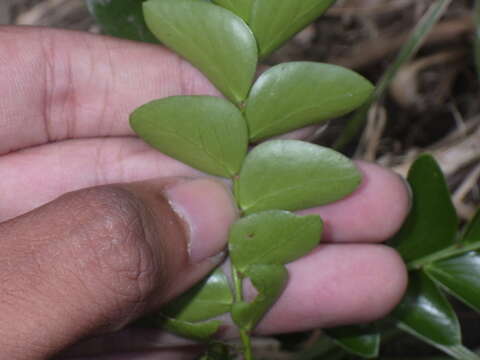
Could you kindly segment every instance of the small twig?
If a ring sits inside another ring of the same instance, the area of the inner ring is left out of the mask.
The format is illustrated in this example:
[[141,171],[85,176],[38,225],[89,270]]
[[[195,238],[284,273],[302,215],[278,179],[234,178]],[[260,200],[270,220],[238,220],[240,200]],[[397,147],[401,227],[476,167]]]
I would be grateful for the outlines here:
[[366,127],[362,135],[355,157],[368,161],[375,161],[377,156],[376,156],[387,121],[387,113],[384,107],[377,103],[373,105],[369,112],[367,123]]
[[395,11],[401,10],[411,5],[413,0],[396,0],[385,3],[385,1],[381,0],[376,2],[378,3],[368,6],[344,6],[340,5],[333,8],[329,10],[328,15],[331,16],[350,16],[354,15],[359,16],[368,15],[372,15],[376,16]]
[[[428,56],[420,58],[401,67],[389,87],[390,93],[398,104],[406,108],[418,106],[422,99],[419,82],[420,74],[427,69],[442,64],[460,63],[467,55],[467,51],[463,49],[455,49],[448,51],[444,51]],[[455,76],[446,76],[447,74],[443,76],[448,85],[454,80]],[[458,68],[452,65],[449,70],[449,74],[456,75]],[[450,86],[445,87],[450,89]]]
[[475,207],[470,205],[465,202],[465,199],[472,189],[476,187],[480,178],[480,163],[469,173],[462,183],[455,192],[452,199],[459,214],[462,218],[470,219],[474,216],[476,209]]
[[[27,11],[20,14],[14,22],[19,25],[36,25],[45,26],[43,25],[65,27],[67,24],[69,28],[78,28],[78,25],[83,23],[82,28],[89,28],[91,20],[87,15],[87,12],[84,1],[80,0],[46,0],[38,3]],[[74,20],[72,24],[72,19]]]
[[440,166],[447,177],[452,175],[462,168],[480,159],[480,127],[478,127],[474,133],[459,141],[453,146],[432,147],[424,149],[419,149],[409,155],[401,165],[394,167],[394,170],[399,173],[406,176],[409,168],[413,161],[416,154],[423,152],[428,152],[432,154],[439,163]]
[[15,22],[19,25],[28,25],[37,24],[46,14],[64,3],[67,0],[50,0],[41,2],[33,7],[28,11],[19,15]]
[[463,124],[459,127],[457,122],[457,128],[448,134],[442,139],[432,146],[435,148],[439,148],[451,146],[455,146],[455,144],[476,131],[480,126],[480,115],[471,118],[467,121],[463,120]]
[[[408,34],[387,37],[386,35],[379,39],[374,39],[361,43],[354,48],[348,56],[328,58],[328,62],[354,69],[358,69],[378,62],[383,60],[390,55],[398,51],[408,38]],[[426,40],[425,45],[429,45],[436,44],[452,40],[469,33],[473,31],[474,27],[472,16],[468,15],[463,17],[452,20],[445,21],[436,25]]]

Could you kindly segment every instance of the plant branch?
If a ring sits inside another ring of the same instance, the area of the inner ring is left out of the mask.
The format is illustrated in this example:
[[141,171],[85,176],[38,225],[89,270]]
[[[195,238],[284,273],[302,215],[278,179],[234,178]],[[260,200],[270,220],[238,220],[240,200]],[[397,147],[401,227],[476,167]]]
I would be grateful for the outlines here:
[[408,270],[418,270],[425,266],[434,262],[444,260],[448,258],[460,255],[472,251],[476,251],[480,250],[480,242],[470,244],[466,245],[462,245],[461,243],[456,244],[434,253],[429,255],[410,262],[406,265]]
[[[234,287],[234,295],[235,303],[243,302],[244,299],[243,294],[243,278],[232,264],[232,276]],[[253,360],[252,347],[250,335],[248,331],[239,327],[241,341],[243,346],[243,350],[244,360]]]

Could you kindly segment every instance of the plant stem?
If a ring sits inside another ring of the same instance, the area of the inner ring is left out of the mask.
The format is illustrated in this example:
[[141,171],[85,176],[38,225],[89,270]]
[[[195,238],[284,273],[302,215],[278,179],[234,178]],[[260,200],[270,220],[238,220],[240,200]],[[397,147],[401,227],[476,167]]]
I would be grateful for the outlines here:
[[446,347],[439,346],[438,348],[445,352],[445,353],[458,360],[479,360],[480,358],[477,354],[464,347],[463,345],[455,345],[453,346],[444,346]]
[[432,254],[413,261],[407,264],[407,270],[417,270],[433,262],[443,260],[454,256],[461,255],[468,252],[480,250],[480,242],[475,242],[477,243],[467,244],[468,245],[456,244],[451,246]]
[[[244,301],[243,293],[243,277],[235,268],[232,263],[232,276],[234,288],[234,299],[237,304]],[[248,330],[239,327],[240,336],[243,348],[243,352],[244,360],[253,360],[252,347],[250,333]],[[237,176],[232,177],[234,193],[235,198],[236,198],[241,215],[243,218],[243,211],[240,206],[238,196],[238,181],[239,177]],[[244,104],[241,104],[240,109],[243,113],[245,109]]]
[[[232,276],[234,287],[234,292],[235,302],[238,303],[243,302],[244,298],[243,297],[243,278],[236,269],[232,266]],[[250,335],[249,331],[245,329],[239,328],[241,341],[243,346],[243,352],[244,360],[253,360],[252,347]]]
[[466,348],[461,344],[444,345],[430,339],[419,334],[414,330],[401,322],[398,322],[396,326],[403,331],[418,338],[428,344],[440,350],[454,358],[458,360],[480,360],[480,357],[475,353]]
[[232,276],[234,287],[234,296],[235,302],[239,302],[243,301],[243,280],[240,275],[238,271],[232,266]]
[[244,360],[253,360],[252,348],[250,335],[249,335],[247,331],[243,330],[240,330],[240,335],[243,347],[243,350]]

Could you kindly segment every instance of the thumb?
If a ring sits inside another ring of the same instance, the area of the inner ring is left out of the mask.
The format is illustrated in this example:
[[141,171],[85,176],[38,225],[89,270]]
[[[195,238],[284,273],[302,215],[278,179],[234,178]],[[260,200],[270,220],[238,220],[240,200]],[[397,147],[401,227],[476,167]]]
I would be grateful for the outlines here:
[[48,204],[29,213],[0,225],[0,346],[2,358],[19,359],[44,359],[91,333],[117,330],[139,316],[160,306],[198,281],[219,263],[226,240],[228,229],[236,214],[229,192],[222,183],[208,179],[181,179],[175,178],[120,185],[98,187],[67,194]]

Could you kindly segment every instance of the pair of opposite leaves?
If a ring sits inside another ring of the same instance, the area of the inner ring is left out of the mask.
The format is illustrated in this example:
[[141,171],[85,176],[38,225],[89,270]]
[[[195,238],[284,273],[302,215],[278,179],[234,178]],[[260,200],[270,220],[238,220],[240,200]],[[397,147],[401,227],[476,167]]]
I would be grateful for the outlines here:
[[[176,97],[155,101],[142,107],[133,114],[132,121],[135,130],[140,127],[142,121],[150,121],[153,129],[153,117],[159,126],[173,127],[174,123],[180,121],[188,121],[183,130],[193,132],[202,127],[208,126],[220,136],[237,137],[237,141],[231,144],[238,149],[227,154],[217,154],[214,148],[209,151],[218,162],[224,164],[212,165],[203,164],[201,169],[216,175],[229,177],[237,174],[242,160],[237,154],[242,153],[249,140],[254,142],[346,114],[364,103],[371,94],[373,87],[370,82],[355,72],[333,65],[309,62],[292,62],[275,66],[263,73],[255,83],[243,108],[243,114],[237,107],[225,100],[211,97]],[[146,139],[151,143],[155,139]],[[170,120],[162,119],[169,116]],[[224,121],[230,124],[224,126]],[[191,120],[195,117],[199,120]]]
[[[230,11],[208,2],[197,0],[150,0],[144,3],[145,20],[149,28],[162,42],[185,58],[202,71],[223,94],[237,105],[244,102],[248,96],[244,113],[248,123],[250,138],[256,141],[277,135],[315,123],[345,114],[363,104],[372,91],[372,85],[361,76],[349,70],[331,65],[304,62],[279,65],[264,73],[251,89],[257,65],[257,41],[248,26],[241,18]],[[260,27],[276,31],[265,31],[266,36],[275,39],[277,32],[283,33],[274,26],[285,23],[283,18],[288,12],[280,11],[281,16],[277,17],[277,10],[287,8],[291,10],[287,16],[300,12],[301,24],[317,16],[328,7],[325,0],[306,1],[290,0],[274,4],[270,1],[249,1],[250,5],[245,2],[235,0],[236,5],[230,4],[228,8],[239,7],[239,12],[245,16],[245,9],[251,9],[251,18],[255,23],[261,19],[265,21]],[[217,3],[230,3],[218,0]],[[276,16],[271,16],[273,9]],[[280,36],[284,40],[289,37]]]
[[355,189],[360,181],[360,175],[351,161],[339,153],[329,149],[297,140],[273,140],[260,144],[248,153],[248,132],[247,125],[241,113],[236,107],[225,100],[215,97],[194,96],[190,97],[172,97],[152,102],[137,109],[131,116],[131,124],[136,133],[147,142],[162,152],[209,174],[235,179],[234,190],[236,198],[243,212],[248,215],[260,211],[278,209],[293,211],[329,203],[344,197]]
[[287,211],[273,210],[258,213],[242,218],[232,226],[229,237],[229,254],[234,268],[242,280],[246,277],[250,279],[258,294],[252,302],[235,302],[230,287],[229,282],[222,270],[218,269],[201,283],[163,309],[162,313],[167,317],[162,325],[175,332],[184,336],[201,340],[208,340],[217,330],[222,322],[211,319],[230,311],[233,320],[239,328],[248,331],[252,330],[281,294],[288,278],[288,273],[284,265],[307,254],[318,245],[322,228],[322,221],[318,215],[298,216]]
[[[260,56],[264,57],[270,53],[324,12],[336,0],[305,0],[301,1],[285,0],[219,0],[213,2],[231,11],[240,17],[247,23],[254,34],[258,44]],[[158,41],[146,26],[142,9],[142,0],[117,0],[113,1],[97,0],[86,0],[88,8],[102,25],[104,31],[111,35],[132,40],[156,43]],[[275,11],[275,18],[271,17],[272,11]]]
[[[197,0],[148,0],[144,5],[146,22],[155,35],[163,42],[201,69],[221,89],[230,88],[223,93],[228,96],[240,84],[247,84],[241,100],[250,92],[249,98],[243,105],[243,112],[224,99],[203,96],[173,97],[152,102],[136,110],[131,117],[132,127],[144,140],[164,153],[209,174],[232,178],[240,175],[235,187],[237,198],[245,213],[271,209],[296,210],[300,208],[318,205],[336,200],[351,192],[358,185],[359,175],[348,160],[330,150],[294,141],[277,141],[259,146],[246,157],[249,141],[256,141],[348,113],[363,103],[371,93],[372,85],[365,79],[352,71],[332,65],[304,62],[282,64],[274,67],[261,76],[250,91],[250,86],[256,66],[256,42],[249,28],[241,18],[230,11],[209,2]],[[255,5],[251,0],[249,6],[242,2],[228,8],[238,7],[245,19],[249,8],[251,21],[264,5]],[[306,7],[312,11],[320,7],[318,1]],[[231,78],[240,75],[246,82]],[[295,2],[295,8],[307,10]],[[248,55],[251,47],[255,54]]]
[[257,0],[213,0],[218,6],[206,1],[194,0],[150,0],[144,3],[144,16],[148,27],[159,40],[187,59],[204,73],[218,88],[227,97],[238,104],[246,98],[256,71],[258,57],[266,56],[323,13],[335,0],[277,0],[273,1]]

